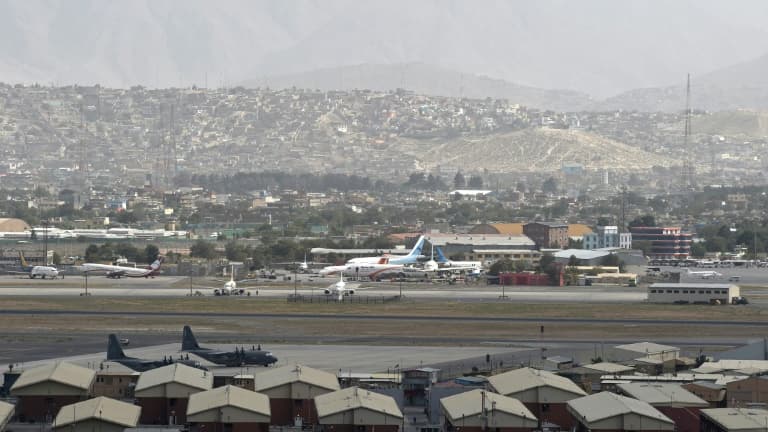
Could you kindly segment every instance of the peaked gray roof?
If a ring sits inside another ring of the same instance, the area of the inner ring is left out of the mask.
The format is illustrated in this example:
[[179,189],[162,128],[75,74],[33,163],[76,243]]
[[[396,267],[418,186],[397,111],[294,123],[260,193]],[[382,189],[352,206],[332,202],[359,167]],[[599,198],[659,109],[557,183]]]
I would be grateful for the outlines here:
[[608,392],[601,392],[592,395],[572,400],[567,402],[568,407],[579,415],[587,424],[620,415],[631,414],[636,414],[641,416],[655,419],[670,424],[674,424],[674,422],[656,409],[646,402]]
[[126,427],[136,427],[141,410],[139,406],[105,397],[98,397],[62,407],[59,411],[52,426],[54,428],[59,428],[68,425],[85,421],[91,419],[115,424]]

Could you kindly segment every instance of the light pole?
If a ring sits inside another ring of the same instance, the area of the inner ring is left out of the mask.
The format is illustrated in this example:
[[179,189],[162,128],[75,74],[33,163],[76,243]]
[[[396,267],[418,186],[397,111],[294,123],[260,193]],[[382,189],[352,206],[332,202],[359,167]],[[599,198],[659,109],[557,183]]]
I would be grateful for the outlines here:
[[294,265],[294,277],[293,275],[294,281],[294,300],[296,300],[298,299],[297,290],[297,267],[298,266]]
[[192,277],[193,277],[191,273],[190,272],[189,281],[189,295],[190,297],[193,296],[193,282]]

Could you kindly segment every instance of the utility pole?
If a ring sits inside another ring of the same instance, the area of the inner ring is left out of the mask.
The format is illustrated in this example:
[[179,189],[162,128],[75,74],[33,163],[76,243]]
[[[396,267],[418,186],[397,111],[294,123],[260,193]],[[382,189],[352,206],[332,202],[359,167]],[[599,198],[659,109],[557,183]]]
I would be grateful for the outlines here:
[[694,177],[693,152],[690,147],[691,123],[690,90],[691,92],[690,81],[690,74],[688,74],[686,88],[686,105],[684,117],[684,131],[683,154],[683,161],[681,185],[681,192],[686,193],[695,187]]

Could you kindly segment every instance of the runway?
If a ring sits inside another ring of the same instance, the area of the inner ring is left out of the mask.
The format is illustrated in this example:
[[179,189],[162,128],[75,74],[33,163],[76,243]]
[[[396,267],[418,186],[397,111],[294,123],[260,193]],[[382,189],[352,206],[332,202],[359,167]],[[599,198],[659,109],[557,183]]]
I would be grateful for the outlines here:
[[[402,295],[411,300],[449,300],[474,302],[506,300],[517,302],[544,303],[635,303],[645,301],[647,295],[645,288],[629,287],[541,287],[499,286],[481,284],[458,285],[415,283],[394,284],[390,283],[363,284],[354,295],[384,298]],[[180,297],[192,295],[213,296],[213,286],[187,285],[188,278],[176,277],[160,277],[153,279],[133,279],[107,280],[90,277],[87,293],[92,296],[123,297]],[[64,280],[45,281],[16,278],[0,278],[0,296],[80,296],[86,293],[84,277],[71,277]],[[271,298],[285,298],[294,294],[325,299],[323,289],[332,282],[324,280],[308,282],[304,280],[294,286],[287,283],[274,283],[244,287],[251,296]]]

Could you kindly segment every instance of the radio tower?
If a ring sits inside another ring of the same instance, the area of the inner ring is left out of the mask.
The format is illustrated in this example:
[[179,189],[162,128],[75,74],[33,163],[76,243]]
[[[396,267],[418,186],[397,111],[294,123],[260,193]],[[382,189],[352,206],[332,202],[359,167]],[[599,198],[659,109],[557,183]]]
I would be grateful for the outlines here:
[[684,118],[684,132],[683,155],[683,163],[681,184],[683,193],[695,188],[694,175],[693,153],[690,142],[691,128],[690,85],[690,74],[687,75],[686,96],[686,108]]

